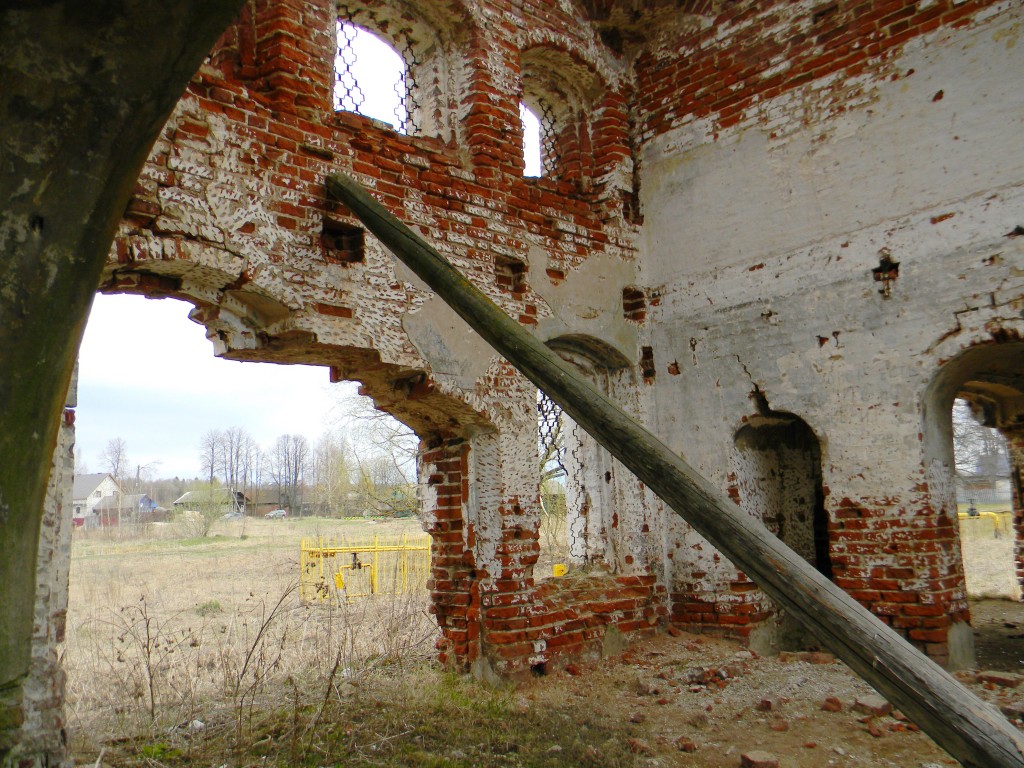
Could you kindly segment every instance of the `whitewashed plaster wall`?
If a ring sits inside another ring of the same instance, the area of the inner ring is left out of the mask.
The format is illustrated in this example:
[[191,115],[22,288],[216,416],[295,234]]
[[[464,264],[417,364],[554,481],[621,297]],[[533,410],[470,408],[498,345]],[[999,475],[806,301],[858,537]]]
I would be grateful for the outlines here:
[[[838,114],[816,111],[808,99],[820,97],[822,83],[764,102],[737,128],[715,134],[713,121],[689,124],[652,141],[643,149],[641,193],[644,218],[640,265],[644,284],[663,297],[649,327],[658,371],[650,408],[653,429],[706,476],[726,488],[736,430],[757,410],[750,394],[759,389],[773,410],[792,412],[806,421],[821,441],[826,505],[831,511],[845,498],[909,515],[927,508],[949,510],[954,502],[944,450],[926,450],[924,392],[942,363],[971,344],[992,339],[996,327],[1019,333],[1024,292],[1024,237],[1007,237],[1024,219],[1024,40],[1024,14],[1018,4],[1005,4],[972,29],[941,31],[913,41],[869,79],[835,84],[836,91],[849,93],[849,109]],[[685,525],[672,518],[667,546],[678,574],[698,569],[713,579],[729,579],[733,569]],[[900,268],[887,298],[872,273],[886,253]]]

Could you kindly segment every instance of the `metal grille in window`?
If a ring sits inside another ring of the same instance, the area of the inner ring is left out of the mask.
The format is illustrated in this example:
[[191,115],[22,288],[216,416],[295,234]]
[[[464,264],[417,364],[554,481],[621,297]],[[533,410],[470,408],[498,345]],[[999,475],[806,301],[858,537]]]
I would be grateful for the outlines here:
[[538,392],[538,434],[541,464],[541,471],[542,481],[566,476],[565,459],[565,442],[563,430],[564,421],[561,408],[543,392]]
[[539,117],[542,170],[544,176],[555,176],[560,165],[557,146],[557,128],[555,115],[550,105],[543,101],[538,101],[541,111]]
[[[360,28],[354,23],[352,11],[346,6],[340,6],[337,24],[337,39],[335,109],[363,114],[367,114],[363,110],[366,94],[356,76],[354,68],[358,59],[355,43]],[[421,131],[413,116],[418,113],[419,104],[414,97],[418,86],[414,73],[420,64],[415,52],[415,43],[408,30],[401,30],[397,37],[399,47],[398,54],[405,65],[393,87],[399,100],[394,111],[397,131],[409,135],[416,135]]]

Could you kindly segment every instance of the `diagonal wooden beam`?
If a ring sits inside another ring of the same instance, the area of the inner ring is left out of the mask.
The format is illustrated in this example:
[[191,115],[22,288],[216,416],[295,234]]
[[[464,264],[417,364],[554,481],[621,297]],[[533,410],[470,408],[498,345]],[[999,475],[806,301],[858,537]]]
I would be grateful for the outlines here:
[[327,191],[350,208],[368,229],[454,309],[487,342],[563,408],[582,427],[777,602],[807,625],[836,655],[899,708],[930,737],[964,765],[975,768],[1024,768],[1024,738],[994,707],[983,702],[802,559],[758,521],[749,516],[654,436],[470,283],[445,258],[391,214],[352,178],[339,174],[326,177]]

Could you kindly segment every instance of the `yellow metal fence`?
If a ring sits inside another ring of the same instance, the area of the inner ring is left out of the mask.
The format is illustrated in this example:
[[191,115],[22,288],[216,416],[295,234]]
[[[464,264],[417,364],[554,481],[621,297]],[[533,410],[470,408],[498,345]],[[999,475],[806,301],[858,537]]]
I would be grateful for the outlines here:
[[965,533],[963,528],[965,524],[977,529],[970,532],[978,534],[983,527],[986,532],[991,529],[993,538],[1000,538],[1006,535],[1010,536],[1014,535],[1013,526],[1013,513],[1009,511],[1002,512],[988,511],[979,511],[972,515],[964,512],[959,512],[958,517],[961,524],[961,532]]
[[425,588],[430,562],[430,541],[428,536],[412,537],[404,535],[391,537],[374,536],[371,542],[334,541],[320,537],[302,538],[300,556],[300,598],[306,603],[333,601],[346,601],[373,594],[399,594]]

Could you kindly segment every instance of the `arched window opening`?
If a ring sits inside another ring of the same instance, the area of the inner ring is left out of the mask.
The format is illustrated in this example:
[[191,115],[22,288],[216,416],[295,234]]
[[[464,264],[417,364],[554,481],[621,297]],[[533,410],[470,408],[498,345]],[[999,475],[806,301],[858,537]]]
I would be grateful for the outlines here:
[[592,67],[563,50],[545,45],[538,45],[523,51],[520,56],[521,101],[537,120],[539,137],[540,167],[539,175],[578,184],[593,177],[593,153],[590,123],[604,91],[604,84]]
[[542,173],[541,152],[541,126],[539,118],[521,101],[519,108],[523,131],[524,177],[540,177]]
[[[1005,629],[1008,624],[1021,624],[1024,608],[1020,600],[1024,568],[1024,356],[1024,341],[979,343],[951,357],[936,373],[923,396],[922,429],[925,465],[933,470],[929,488],[929,506],[936,511],[935,524],[952,524],[952,541],[941,551],[949,577],[942,580],[940,590],[953,583],[955,608],[961,610],[966,597],[972,632],[951,638],[950,657],[984,669],[1009,669],[1018,658]],[[962,561],[953,559],[958,550]]]
[[335,60],[335,109],[352,112],[376,119],[388,124],[401,133],[411,135],[419,133],[414,117],[418,107],[414,95],[416,87],[414,42],[406,30],[398,34],[398,50],[377,36],[352,22],[350,12],[342,11],[337,20],[337,54]]
[[[541,553],[533,573],[535,581],[572,571],[578,573],[597,563],[614,573],[634,573],[638,563],[649,561],[640,554],[644,546],[640,531],[645,527],[642,521],[632,527],[618,523],[629,515],[636,522],[644,511],[632,495],[631,476],[596,439],[546,396],[538,394],[538,439],[542,494]],[[635,390],[631,363],[619,350],[600,339],[582,334],[566,334],[549,340],[545,343],[613,399],[624,403]],[[548,537],[548,529],[558,535]]]
[[565,566],[565,556],[567,552],[566,459],[566,441],[565,430],[567,421],[560,407],[542,391],[538,391],[538,442],[541,510],[542,514],[540,536],[541,553],[535,573],[537,579],[560,574]]
[[536,100],[536,109],[532,109],[524,103],[520,102],[520,116],[523,126],[524,139],[523,146],[525,164],[524,177],[551,177],[557,175],[560,163],[557,119],[554,109],[544,100]]

